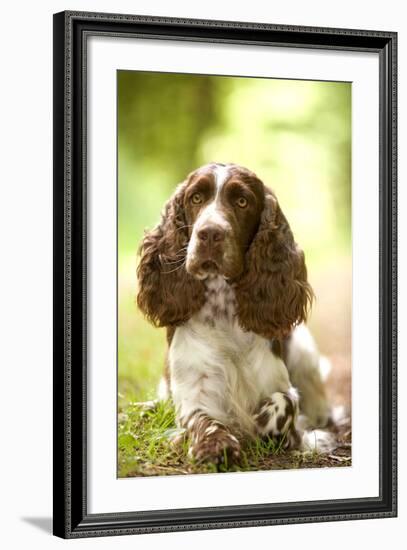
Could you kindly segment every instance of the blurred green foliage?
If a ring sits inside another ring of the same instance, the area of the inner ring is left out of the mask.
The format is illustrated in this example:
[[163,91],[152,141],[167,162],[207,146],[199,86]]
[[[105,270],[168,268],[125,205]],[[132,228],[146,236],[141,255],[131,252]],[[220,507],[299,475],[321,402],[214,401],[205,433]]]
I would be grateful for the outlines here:
[[[136,252],[145,228],[152,228],[157,222],[163,205],[179,182],[198,166],[211,161],[233,162],[247,166],[275,191],[299,243],[305,251],[311,283],[330,266],[336,274],[350,269],[351,235],[351,84],[347,83],[119,71],[118,76],[118,216],[119,274],[119,391],[123,402],[152,396],[161,371],[165,350],[165,337],[162,330],[153,329],[143,320],[134,303],[136,291]],[[331,291],[337,292],[342,285],[343,300],[350,304],[350,284],[348,276],[344,284],[341,278],[333,281]],[[347,334],[350,316],[346,312],[334,321],[345,329],[340,333]],[[325,326],[321,321],[315,329],[320,338],[328,340]]]

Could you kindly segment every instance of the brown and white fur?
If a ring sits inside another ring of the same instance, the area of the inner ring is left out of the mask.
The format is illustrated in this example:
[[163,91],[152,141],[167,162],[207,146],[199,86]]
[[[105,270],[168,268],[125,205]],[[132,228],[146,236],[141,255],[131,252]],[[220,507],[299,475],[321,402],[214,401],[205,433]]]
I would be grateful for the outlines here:
[[294,240],[291,230],[274,194],[254,173],[238,165],[213,163],[197,169],[180,185],[166,205],[160,223],[144,237],[141,247],[141,259],[138,269],[139,291],[137,299],[139,307],[154,325],[167,327],[169,346],[165,374],[161,387],[161,397],[173,399],[179,426],[185,430],[191,441],[190,453],[196,460],[221,461],[226,453],[231,460],[239,460],[241,439],[245,437],[268,436],[282,441],[284,448],[306,448],[311,440],[309,429],[326,426],[330,418],[330,411],[321,377],[319,353],[305,323],[313,295],[307,277],[304,255]]

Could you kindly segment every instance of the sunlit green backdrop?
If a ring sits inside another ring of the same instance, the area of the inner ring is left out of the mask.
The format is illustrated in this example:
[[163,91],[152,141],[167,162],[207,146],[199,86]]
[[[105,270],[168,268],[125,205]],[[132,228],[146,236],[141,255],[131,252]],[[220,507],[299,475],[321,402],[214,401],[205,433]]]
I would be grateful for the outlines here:
[[144,231],[157,223],[162,206],[179,182],[197,166],[211,161],[232,162],[247,166],[275,191],[293,230],[297,241],[305,251],[310,280],[317,297],[310,323],[319,346],[337,368],[350,371],[351,330],[351,84],[344,83],[247,78],[119,71],[118,78],[118,297],[119,403],[153,397],[162,369],[165,351],[165,330],[150,327],[135,306],[137,250]]

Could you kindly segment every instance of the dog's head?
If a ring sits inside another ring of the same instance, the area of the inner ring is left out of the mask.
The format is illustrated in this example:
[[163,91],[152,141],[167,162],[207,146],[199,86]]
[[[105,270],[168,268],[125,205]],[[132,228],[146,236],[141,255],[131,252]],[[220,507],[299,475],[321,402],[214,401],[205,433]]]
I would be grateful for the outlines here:
[[265,201],[264,185],[252,172],[239,166],[232,165],[212,164],[198,169],[189,177],[184,198],[185,217],[188,227],[189,239],[186,258],[186,270],[192,275],[202,280],[213,274],[219,274],[230,280],[235,280],[243,271],[245,254],[258,228]]
[[151,321],[160,326],[176,325],[184,322],[203,306],[205,299],[205,279],[217,275],[224,277],[235,289],[238,321],[243,328],[271,338],[286,336],[295,324],[304,321],[312,298],[312,290],[308,284],[304,255],[295,242],[291,230],[274,194],[252,171],[234,164],[218,164],[212,163],[195,170],[178,188],[165,207],[160,225],[146,235],[141,246],[141,259],[138,270],[139,284],[138,304]]

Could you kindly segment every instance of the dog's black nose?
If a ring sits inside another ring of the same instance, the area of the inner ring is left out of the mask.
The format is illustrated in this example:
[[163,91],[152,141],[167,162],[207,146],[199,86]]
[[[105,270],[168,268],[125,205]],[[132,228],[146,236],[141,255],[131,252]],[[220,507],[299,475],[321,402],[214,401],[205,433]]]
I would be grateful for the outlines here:
[[225,231],[221,226],[211,224],[211,225],[207,224],[200,229],[197,233],[198,239],[209,246],[220,243],[225,240]]

